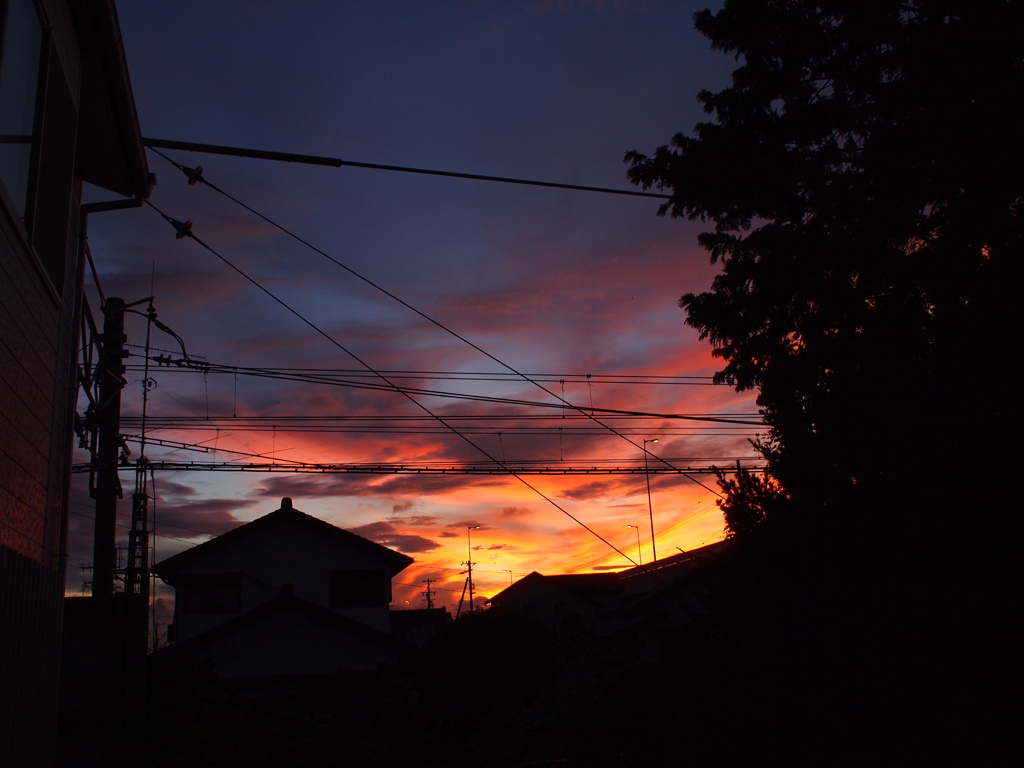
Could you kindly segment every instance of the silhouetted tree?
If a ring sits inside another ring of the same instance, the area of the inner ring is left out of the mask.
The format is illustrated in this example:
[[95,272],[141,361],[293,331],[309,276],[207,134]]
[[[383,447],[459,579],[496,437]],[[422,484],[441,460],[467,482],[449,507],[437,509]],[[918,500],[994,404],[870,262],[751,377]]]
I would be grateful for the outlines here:
[[986,464],[997,478],[1017,454],[1008,439],[1018,389],[1014,358],[1022,325],[1018,307],[1024,237],[1024,147],[1021,116],[1024,88],[1024,3],[1004,0],[726,0],[722,11],[697,13],[696,27],[716,48],[737,55],[731,88],[697,97],[714,118],[649,155],[626,153],[633,183],[670,190],[673,197],[659,212],[714,223],[698,240],[723,267],[710,291],[681,297],[690,323],[726,363],[717,380],[756,390],[777,447],[770,456],[771,473],[792,500],[784,509],[841,525],[854,521],[883,537],[938,527],[983,529],[990,538],[1011,521],[1009,496],[971,505],[971,524],[962,525],[966,505],[979,494],[964,478],[964,465]]
[[712,118],[649,155],[627,152],[632,182],[672,192],[660,212],[711,223],[699,242],[722,266],[709,291],[680,298],[689,322],[725,364],[717,379],[756,392],[770,431],[756,444],[768,459],[770,475],[763,480],[747,473],[723,482],[726,523],[739,546],[712,609],[708,645],[678,651],[718,671],[707,689],[717,700],[746,702],[734,725],[708,724],[747,741],[751,754],[792,764],[859,764],[947,759],[954,754],[986,763],[1009,753],[1016,724],[1000,704],[1015,656],[1021,532],[1019,469],[1018,350],[1024,330],[1018,294],[1024,273],[1024,2],[1015,0],[727,0],[720,11],[696,14],[696,29],[739,62],[730,88],[698,97]]
[[752,472],[747,469],[739,469],[731,479],[721,470],[716,471],[719,483],[726,496],[717,502],[723,514],[728,538],[749,536],[771,515],[773,506],[786,497],[778,483],[771,476]]

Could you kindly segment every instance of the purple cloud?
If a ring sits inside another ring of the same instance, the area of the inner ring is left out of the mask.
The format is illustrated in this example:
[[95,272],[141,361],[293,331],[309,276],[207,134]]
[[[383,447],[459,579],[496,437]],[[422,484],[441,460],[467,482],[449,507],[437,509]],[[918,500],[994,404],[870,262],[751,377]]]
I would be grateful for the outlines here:
[[438,543],[419,535],[402,534],[392,525],[385,521],[381,521],[347,529],[351,532],[385,546],[392,547],[406,553],[413,553],[428,552],[440,547]]
[[490,529],[490,526],[474,519],[472,520],[463,520],[450,523],[445,527],[450,529],[455,528],[479,528],[482,530]]
[[515,506],[510,506],[502,509],[500,513],[502,517],[523,517],[531,515],[532,511],[528,508]]
[[387,518],[387,520],[400,524],[414,526],[428,526],[435,525],[438,519],[437,517],[428,515],[412,515],[404,517],[396,516]]

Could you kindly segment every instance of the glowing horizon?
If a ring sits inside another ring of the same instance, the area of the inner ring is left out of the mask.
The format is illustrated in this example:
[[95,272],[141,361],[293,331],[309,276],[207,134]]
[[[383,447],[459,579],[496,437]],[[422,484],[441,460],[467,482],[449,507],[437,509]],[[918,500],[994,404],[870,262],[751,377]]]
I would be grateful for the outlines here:
[[[143,135],[626,189],[622,156],[629,147],[651,148],[703,118],[695,93],[727,82],[732,66],[691,29],[692,8],[681,4],[644,8],[568,4],[554,8],[409,6],[402,13],[419,21],[400,26],[377,4],[272,7],[222,16],[220,7],[161,5],[118,9]],[[676,306],[681,293],[706,290],[718,270],[694,241],[701,224],[656,217],[656,200],[348,169],[333,169],[169,152],[180,163],[203,166],[206,178],[525,374],[628,374],[634,383],[567,382],[563,395],[577,406],[665,413],[754,413],[753,395],[725,387],[635,383],[641,375],[710,376],[721,367]],[[274,510],[289,495],[298,509],[411,555],[417,562],[397,578],[394,608],[421,604],[422,579],[438,577],[440,605],[457,603],[466,553],[456,523],[478,519],[484,526],[474,538],[477,594],[487,596],[529,571],[562,573],[631,566],[627,560],[515,480],[505,476],[266,475],[176,471],[156,474],[157,559]],[[177,241],[166,222],[148,208],[94,216],[88,235],[105,294],[132,301],[153,294],[159,317],[185,340],[190,356],[226,366],[357,370],[358,364],[190,240]],[[190,187],[181,172],[153,153],[147,156],[159,179],[151,201],[173,218],[192,221],[194,233],[376,370],[502,372],[502,368],[200,183]],[[417,408],[394,393],[154,368],[149,415],[191,418],[188,428],[150,430],[150,436],[230,450],[319,463],[477,461],[484,457],[466,442],[433,429],[297,432],[288,417],[411,417]],[[538,488],[637,561],[635,532],[625,525],[640,521],[645,563],[651,546],[644,476],[530,476]],[[559,433],[557,411],[527,428],[480,421],[468,436],[489,454],[511,461],[616,460],[638,464],[643,451],[575,420]],[[713,494],[681,476],[651,475],[652,502],[659,555],[710,543],[723,531]],[[659,437],[656,456],[712,458],[723,465],[753,454],[747,440],[758,428],[648,420],[629,423],[631,440]],[[81,475],[75,477],[69,540],[68,592],[78,590],[78,565],[91,559],[91,504]],[[553,399],[524,382],[440,382],[413,382],[414,386],[549,403]],[[440,416],[522,415],[526,407],[425,397],[421,401]],[[124,414],[139,414],[142,372],[132,369],[124,396]],[[130,315],[127,330],[136,365],[146,325]],[[209,460],[211,456],[151,447],[147,455]],[[180,356],[176,341],[154,331],[154,346]],[[181,19],[192,29],[182,57]],[[105,193],[86,187],[83,200],[106,199]],[[90,306],[100,305],[95,287],[86,279]],[[265,420],[245,427],[234,416]]]

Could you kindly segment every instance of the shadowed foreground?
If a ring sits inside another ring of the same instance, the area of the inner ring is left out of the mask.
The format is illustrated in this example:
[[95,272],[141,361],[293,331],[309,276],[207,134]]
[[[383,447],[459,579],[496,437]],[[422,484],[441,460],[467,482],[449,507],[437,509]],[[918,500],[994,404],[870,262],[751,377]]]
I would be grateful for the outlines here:
[[156,766],[507,766],[551,763],[584,766],[676,765],[682,760],[728,765],[752,762],[797,765],[929,764],[956,759],[987,765],[1008,762],[1013,748],[1011,650],[1017,643],[1000,589],[975,589],[980,582],[966,577],[969,555],[943,569],[925,570],[909,556],[904,567],[881,570],[881,555],[832,549],[798,557],[777,542],[759,541],[735,548],[703,573],[710,613],[681,631],[599,638],[569,623],[556,639],[512,612],[497,610],[463,617],[424,654],[410,655],[399,669],[307,681],[282,681],[276,695],[257,695],[237,681],[220,680],[201,665],[151,668],[148,739],[149,764]]

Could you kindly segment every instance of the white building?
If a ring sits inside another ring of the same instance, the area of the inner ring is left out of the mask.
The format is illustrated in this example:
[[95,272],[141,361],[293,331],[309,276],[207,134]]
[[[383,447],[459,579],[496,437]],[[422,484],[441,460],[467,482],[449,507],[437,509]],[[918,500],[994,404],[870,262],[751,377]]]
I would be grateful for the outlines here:
[[338,671],[372,669],[395,660],[396,645],[390,630],[391,579],[413,562],[411,558],[296,510],[290,498],[283,498],[280,509],[154,565],[153,571],[176,590],[172,653],[193,658],[213,658],[220,675],[235,677],[329,673]]

